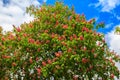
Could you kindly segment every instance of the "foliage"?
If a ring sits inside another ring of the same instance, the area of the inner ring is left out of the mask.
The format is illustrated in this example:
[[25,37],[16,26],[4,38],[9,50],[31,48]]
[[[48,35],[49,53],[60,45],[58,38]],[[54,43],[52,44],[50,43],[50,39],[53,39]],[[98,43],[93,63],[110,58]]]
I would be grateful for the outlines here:
[[120,34],[120,27],[118,25],[115,30],[115,33]]
[[120,75],[118,69],[115,65],[115,61],[116,62],[120,61],[120,57],[113,52],[111,52],[108,48],[106,43],[104,39],[104,35],[100,33],[96,32],[97,28],[103,27],[103,23],[97,24],[95,23],[95,19],[90,19],[92,20],[87,21],[84,15],[85,14],[80,15],[75,13],[73,9],[69,9],[68,6],[65,6],[61,3],[56,2],[53,6],[49,5],[45,5],[45,4],[39,8],[37,8],[33,6],[29,7],[27,11],[32,15],[34,15],[35,19],[29,23],[25,23],[18,27],[13,26],[14,28],[13,32],[8,32],[5,34],[0,35],[1,40],[0,41],[0,78],[4,80],[5,79],[11,79],[11,78],[20,80],[20,79],[24,78],[24,80],[38,80],[36,79],[45,80],[73,80],[77,80],[77,79],[81,80],[85,80],[87,79],[92,80],[93,78],[106,80],[113,80],[115,75],[118,79]]

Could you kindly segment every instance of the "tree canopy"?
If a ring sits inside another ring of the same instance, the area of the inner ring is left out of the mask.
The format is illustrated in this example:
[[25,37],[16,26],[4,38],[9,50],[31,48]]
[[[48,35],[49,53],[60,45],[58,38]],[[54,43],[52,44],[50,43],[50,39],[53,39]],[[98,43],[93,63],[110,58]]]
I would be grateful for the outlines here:
[[120,73],[118,69],[115,65],[115,62],[119,62],[120,58],[114,51],[110,51],[104,39],[104,34],[97,32],[97,28],[98,29],[102,27],[103,29],[104,24],[102,23],[96,23],[95,19],[87,20],[86,19],[84,14],[76,14],[73,8],[70,9],[62,3],[56,1],[55,5],[47,5],[45,4],[40,7],[37,7],[31,6],[27,8],[27,12],[32,15],[34,15],[35,19],[29,23],[25,23],[20,25],[19,27],[13,26],[15,30],[0,35],[1,40],[0,41],[0,79],[15,79],[22,80],[22,78],[25,80],[88,80],[92,80],[93,78],[97,80],[101,79],[104,80],[114,80],[114,77],[120,78]]

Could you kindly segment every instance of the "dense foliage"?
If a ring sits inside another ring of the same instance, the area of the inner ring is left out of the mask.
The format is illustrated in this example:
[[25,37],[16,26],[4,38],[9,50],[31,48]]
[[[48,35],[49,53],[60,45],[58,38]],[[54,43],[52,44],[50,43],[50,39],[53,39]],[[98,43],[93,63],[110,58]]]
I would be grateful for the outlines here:
[[54,6],[48,5],[43,5],[39,8],[32,6],[29,7],[27,11],[32,15],[34,15],[35,19],[29,23],[25,23],[18,27],[13,26],[14,30],[10,32],[8,32],[4,34],[3,35],[1,31],[0,38],[0,80],[11,79],[11,78],[21,80],[22,78],[25,80],[88,80],[86,79],[92,80],[93,78],[97,80],[99,79],[106,80],[113,80],[115,76],[118,78],[120,77],[120,73],[118,69],[115,65],[115,61],[116,62],[120,61],[120,57],[113,52],[114,51],[111,52],[108,48],[106,43],[104,39],[104,35],[95,31],[99,28],[103,27],[103,23],[96,24],[94,19],[89,20],[87,21],[84,15],[85,14],[80,15],[75,13],[73,8],[69,10],[68,6],[65,6],[61,3],[56,2]]

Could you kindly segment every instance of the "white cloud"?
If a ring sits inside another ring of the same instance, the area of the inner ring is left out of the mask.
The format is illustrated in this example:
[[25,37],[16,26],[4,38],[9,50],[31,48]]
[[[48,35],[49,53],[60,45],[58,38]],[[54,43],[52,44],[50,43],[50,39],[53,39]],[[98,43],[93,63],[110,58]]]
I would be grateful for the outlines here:
[[104,12],[109,12],[115,8],[116,8],[116,6],[120,5],[120,0],[99,0],[98,3],[94,4],[90,4],[90,6],[93,5],[96,7],[102,7],[101,11]]
[[[115,29],[111,31],[112,32],[107,33],[105,37],[106,37],[106,40],[109,45],[109,47],[111,50],[115,50],[115,52],[117,52],[120,56],[120,35],[119,35],[115,33]],[[116,26],[120,26],[120,25],[118,25]]]
[[0,26],[2,26],[4,31],[9,31],[13,29],[12,25],[15,24],[13,25],[18,26],[24,22],[28,22],[34,19],[33,17],[28,15],[28,14],[25,13],[26,9],[26,7],[30,6],[32,4],[36,6],[42,5],[37,1],[39,0],[10,0],[8,4],[5,5],[3,2],[3,0],[0,0]]
[[[115,29],[105,35],[106,42],[108,43],[110,49],[115,51],[119,56],[120,54],[120,35],[119,35],[115,33]],[[119,69],[120,71],[120,63],[116,63],[116,65]],[[118,26],[120,27],[120,25],[115,25]]]

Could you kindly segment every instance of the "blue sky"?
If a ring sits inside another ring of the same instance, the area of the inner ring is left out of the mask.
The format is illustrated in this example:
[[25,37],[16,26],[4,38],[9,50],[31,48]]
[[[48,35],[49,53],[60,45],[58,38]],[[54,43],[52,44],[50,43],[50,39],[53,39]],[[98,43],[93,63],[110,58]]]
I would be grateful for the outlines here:
[[[105,27],[104,29],[100,29],[97,31],[104,33],[105,35],[106,42],[109,44],[109,48],[112,50],[115,50],[120,56],[120,35],[114,34],[115,27],[118,26],[120,27],[120,0],[61,0],[64,4],[70,6],[68,7],[74,6],[75,10],[75,12],[79,14],[83,14],[84,13],[87,19],[88,20],[92,18],[95,18],[97,20],[97,24],[98,23],[102,21],[105,22]],[[54,5],[55,1],[58,1],[56,0],[0,0],[0,26],[2,26],[3,30],[6,31],[11,31],[13,29],[12,25],[19,26],[23,23],[26,22],[28,23],[34,19],[34,17],[29,15],[25,13],[27,7],[31,5],[39,6],[42,5],[43,2],[46,2],[48,4]]]

